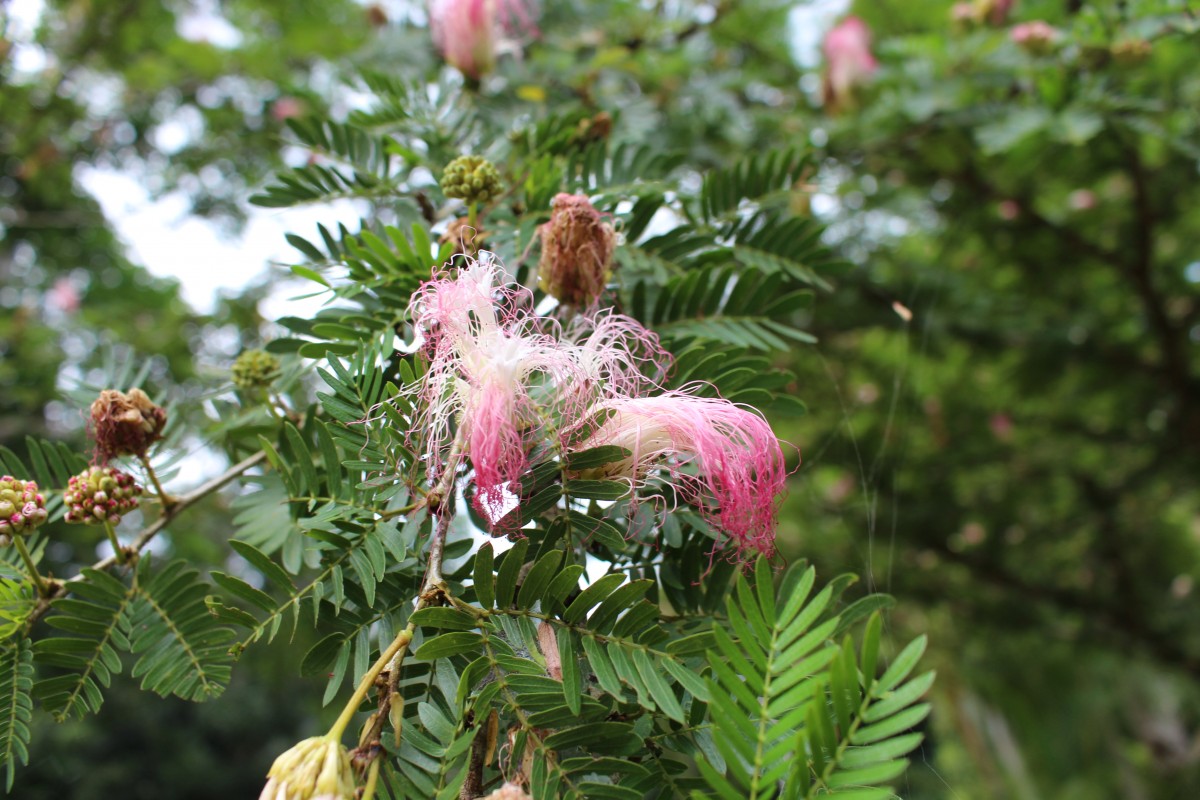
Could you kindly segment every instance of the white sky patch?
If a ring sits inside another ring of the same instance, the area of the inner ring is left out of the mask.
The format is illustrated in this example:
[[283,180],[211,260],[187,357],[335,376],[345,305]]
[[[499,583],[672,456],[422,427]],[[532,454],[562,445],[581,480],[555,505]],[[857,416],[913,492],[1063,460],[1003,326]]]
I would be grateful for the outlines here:
[[220,15],[216,0],[194,0],[192,7],[177,17],[176,30],[180,37],[190,41],[209,43],[217,47],[228,49],[236,48],[244,38],[241,32]]
[[[130,257],[157,276],[177,278],[182,284],[184,300],[202,313],[215,310],[219,292],[236,293],[260,279],[271,263],[298,263],[302,256],[284,240],[290,231],[309,239],[317,239],[316,226],[321,222],[334,231],[339,221],[356,230],[363,208],[353,201],[343,200],[325,206],[288,209],[250,209],[250,217],[240,237],[223,236],[212,223],[190,216],[187,197],[176,192],[154,201],[137,179],[115,170],[81,166],[76,172],[81,184],[95,197],[129,249]],[[263,313],[300,315],[314,311],[323,303],[319,299],[303,302],[303,309],[286,302],[286,298],[311,292],[317,285],[304,281],[281,280],[273,290]]]
[[14,44],[9,58],[17,75],[33,75],[49,67],[51,63],[49,55],[44,49],[33,43],[33,36],[40,18],[44,10],[44,0],[9,0],[5,12],[8,24],[5,36]]
[[815,0],[807,4],[798,4],[791,9],[788,18],[793,56],[800,67],[813,68],[821,63],[820,45],[825,32],[831,27],[837,18],[846,13],[850,4],[849,0]]

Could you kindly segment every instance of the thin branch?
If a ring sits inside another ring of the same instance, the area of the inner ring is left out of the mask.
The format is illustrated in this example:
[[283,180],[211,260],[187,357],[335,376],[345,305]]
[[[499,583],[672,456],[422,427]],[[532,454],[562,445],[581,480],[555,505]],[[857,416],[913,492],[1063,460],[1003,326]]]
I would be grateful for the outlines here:
[[[192,492],[175,498],[175,502],[169,506],[165,507],[160,517],[141,531],[127,551],[138,554],[165,528],[186,509],[265,460],[266,456],[265,452],[259,452],[230,467],[220,475],[206,482]],[[27,623],[31,626],[49,611],[51,599],[69,594],[71,584],[84,579],[82,573],[60,584],[52,596],[41,598],[27,619]],[[100,571],[119,563],[118,553],[100,560],[92,565],[92,569]]]

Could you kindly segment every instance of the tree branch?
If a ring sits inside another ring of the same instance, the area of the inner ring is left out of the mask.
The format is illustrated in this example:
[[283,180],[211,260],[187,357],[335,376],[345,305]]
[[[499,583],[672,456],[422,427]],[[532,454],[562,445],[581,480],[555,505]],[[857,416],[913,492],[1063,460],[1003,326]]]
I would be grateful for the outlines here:
[[[160,517],[142,530],[127,551],[137,555],[164,529],[186,509],[265,460],[266,452],[259,452],[230,467],[220,475],[206,482],[192,492],[175,498],[175,503],[165,507]],[[41,598],[25,622],[30,627],[49,611],[51,600],[69,594],[71,584],[83,580],[82,570],[79,575],[58,584],[48,597]],[[118,555],[114,555],[93,563],[92,570],[104,570],[118,563]]]

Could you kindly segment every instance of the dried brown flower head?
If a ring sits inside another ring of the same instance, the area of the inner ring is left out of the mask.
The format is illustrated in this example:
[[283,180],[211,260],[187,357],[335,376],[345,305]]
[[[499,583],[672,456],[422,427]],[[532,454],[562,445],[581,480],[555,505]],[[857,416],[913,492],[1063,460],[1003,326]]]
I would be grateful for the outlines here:
[[594,208],[586,196],[561,193],[554,198],[551,219],[540,227],[542,250],[539,266],[539,284],[543,290],[563,303],[583,307],[591,306],[602,293],[611,275],[611,265],[615,244],[615,234],[612,226],[605,222],[600,212]]
[[162,438],[162,431],[166,424],[167,415],[165,410],[151,401],[149,397],[139,388],[135,388],[126,393],[111,389],[103,391],[91,407],[91,431],[96,443],[96,456],[99,461],[104,462],[115,456],[128,455],[144,457],[152,444]]

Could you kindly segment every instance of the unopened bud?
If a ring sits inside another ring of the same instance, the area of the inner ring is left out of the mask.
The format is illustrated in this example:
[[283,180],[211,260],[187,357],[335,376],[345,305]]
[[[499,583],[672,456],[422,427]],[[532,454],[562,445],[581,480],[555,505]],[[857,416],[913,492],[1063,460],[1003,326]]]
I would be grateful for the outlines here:
[[135,388],[126,393],[115,390],[103,390],[91,407],[91,431],[96,443],[97,458],[101,461],[123,455],[145,456],[150,446],[160,439],[167,420],[166,410],[154,403],[141,389]]
[[503,187],[499,173],[491,162],[479,156],[467,155],[455,159],[445,168],[440,183],[442,190],[446,197],[463,199],[467,204],[481,204],[499,197]]
[[560,193],[554,198],[551,219],[539,228],[542,250],[539,266],[539,284],[543,291],[566,304],[583,307],[591,306],[602,294],[611,276],[611,266],[615,243],[615,232],[585,196]]
[[242,352],[234,362],[231,368],[231,378],[237,388],[243,391],[250,391],[268,386],[278,374],[281,366],[279,358],[274,355],[263,350],[253,349]]
[[341,744],[324,737],[314,737],[302,741],[278,757],[268,772],[268,780],[258,800],[351,800],[355,795],[355,779],[348,752]]
[[64,494],[64,502],[68,509],[64,520],[69,523],[88,524],[119,523],[124,514],[137,508],[143,490],[129,474],[110,466],[93,466],[70,478]]
[[27,535],[47,520],[48,514],[45,508],[44,497],[39,493],[37,484],[33,481],[26,481],[6,475],[0,477],[0,545],[10,544],[13,535]]

